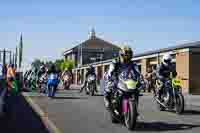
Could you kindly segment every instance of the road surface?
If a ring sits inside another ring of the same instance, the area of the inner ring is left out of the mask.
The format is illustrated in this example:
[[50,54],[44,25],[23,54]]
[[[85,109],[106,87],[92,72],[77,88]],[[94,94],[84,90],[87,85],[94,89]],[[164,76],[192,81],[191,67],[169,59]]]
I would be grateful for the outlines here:
[[[112,124],[110,120],[107,112],[104,107],[103,102],[103,97],[101,96],[88,97],[83,94],[79,94],[77,89],[72,91],[58,93],[55,99],[50,99],[44,96],[32,95],[33,101],[38,104],[43,111],[47,113],[50,120],[64,133],[81,133],[79,132],[88,133],[127,133],[131,132],[126,129],[123,125],[119,124]],[[175,113],[167,112],[162,112],[158,111],[155,104],[152,100],[152,96],[150,95],[141,97],[139,110],[140,114],[139,120],[136,128],[134,132],[146,133],[147,132],[171,132],[175,133],[180,132],[184,132],[199,133],[200,127],[200,107],[190,105],[186,106],[186,112],[182,115],[176,115]]]

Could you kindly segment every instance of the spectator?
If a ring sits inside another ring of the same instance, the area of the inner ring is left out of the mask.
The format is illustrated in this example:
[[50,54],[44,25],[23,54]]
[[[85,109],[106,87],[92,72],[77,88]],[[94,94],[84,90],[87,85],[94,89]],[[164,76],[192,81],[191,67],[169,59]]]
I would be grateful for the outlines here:
[[12,85],[12,81],[15,79],[16,73],[14,66],[14,64],[10,64],[7,69],[7,74],[6,78],[7,76],[8,90],[10,91]]

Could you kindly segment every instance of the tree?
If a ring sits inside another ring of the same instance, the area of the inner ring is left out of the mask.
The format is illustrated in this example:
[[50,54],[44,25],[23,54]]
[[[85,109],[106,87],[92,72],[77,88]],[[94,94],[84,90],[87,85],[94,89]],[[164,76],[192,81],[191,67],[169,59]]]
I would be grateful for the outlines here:
[[61,64],[60,69],[61,67],[61,71],[64,71],[67,67],[70,71],[71,70],[74,68],[74,64],[73,61],[65,59]]
[[57,70],[62,71],[61,68],[61,66],[64,61],[63,59],[58,59],[53,63],[55,63]]
[[45,64],[44,63],[44,61],[43,63],[40,59],[36,59],[32,62],[31,66],[35,68],[39,69],[40,66]]
[[55,63],[51,61],[47,61],[45,64],[48,69],[50,69],[51,65],[53,65]]

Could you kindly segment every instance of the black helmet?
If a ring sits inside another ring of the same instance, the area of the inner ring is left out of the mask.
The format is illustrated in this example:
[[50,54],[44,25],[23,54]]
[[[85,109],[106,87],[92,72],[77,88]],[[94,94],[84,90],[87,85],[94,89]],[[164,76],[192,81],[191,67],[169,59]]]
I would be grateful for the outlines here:
[[91,64],[88,69],[88,70],[93,71],[94,71],[94,68]]
[[14,64],[9,64],[9,68],[10,67],[14,68]]
[[56,70],[56,67],[53,63],[50,67],[50,71],[53,72],[57,71]]

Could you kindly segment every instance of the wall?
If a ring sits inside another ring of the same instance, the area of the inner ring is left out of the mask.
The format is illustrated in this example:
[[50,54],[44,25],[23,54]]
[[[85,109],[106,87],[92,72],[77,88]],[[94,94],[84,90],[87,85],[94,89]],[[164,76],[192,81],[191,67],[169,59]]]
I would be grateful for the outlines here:
[[142,75],[145,75],[147,71],[148,66],[149,68],[149,63],[148,59],[142,59],[141,62],[141,71]]
[[189,52],[185,52],[181,53],[177,53],[176,56],[176,69],[178,76],[179,79],[181,79],[181,84],[183,88],[183,92],[186,93],[190,92],[189,91]]

